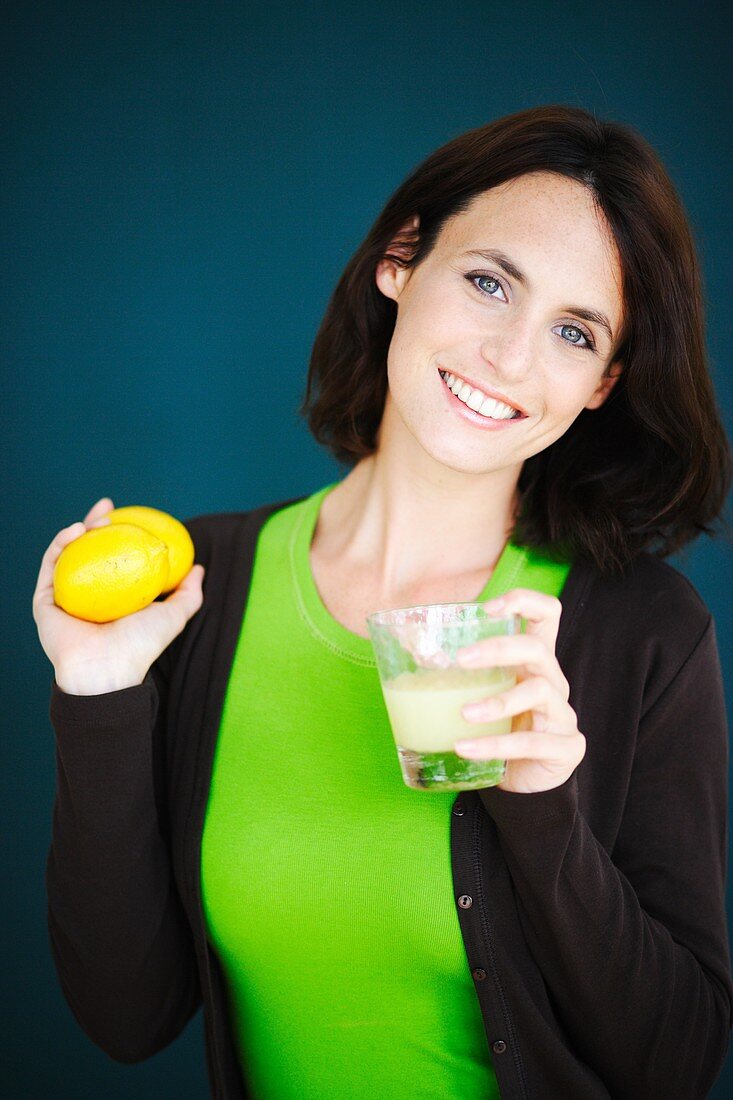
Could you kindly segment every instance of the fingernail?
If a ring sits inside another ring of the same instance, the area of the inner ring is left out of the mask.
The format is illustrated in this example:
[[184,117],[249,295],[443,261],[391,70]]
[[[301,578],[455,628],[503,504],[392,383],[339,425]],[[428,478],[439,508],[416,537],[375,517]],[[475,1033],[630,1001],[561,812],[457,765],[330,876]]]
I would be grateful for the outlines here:
[[497,597],[492,599],[491,599],[484,602],[484,608],[489,611],[498,610],[505,606],[505,599],[502,597]]
[[456,654],[456,660],[461,664],[471,664],[480,660],[481,658],[481,650],[479,647],[471,646],[458,651]]
[[459,753],[471,754],[478,751],[480,747],[479,742],[467,741],[459,741],[454,744],[455,751]]
[[501,714],[504,708],[501,700],[497,698],[490,698],[479,702],[468,704],[463,708],[468,715],[485,716],[495,716]]

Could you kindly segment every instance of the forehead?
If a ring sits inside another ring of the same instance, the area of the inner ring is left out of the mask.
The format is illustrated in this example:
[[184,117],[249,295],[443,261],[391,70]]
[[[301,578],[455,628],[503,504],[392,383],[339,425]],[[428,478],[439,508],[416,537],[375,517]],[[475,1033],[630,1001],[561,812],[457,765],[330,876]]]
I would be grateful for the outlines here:
[[548,267],[579,285],[601,281],[611,298],[620,294],[621,278],[620,258],[611,228],[589,189],[576,181],[555,173],[542,171],[525,174],[475,196],[466,211],[448,220],[440,236],[441,252],[453,254],[473,248],[498,248],[506,252],[532,280],[533,271],[542,276]]

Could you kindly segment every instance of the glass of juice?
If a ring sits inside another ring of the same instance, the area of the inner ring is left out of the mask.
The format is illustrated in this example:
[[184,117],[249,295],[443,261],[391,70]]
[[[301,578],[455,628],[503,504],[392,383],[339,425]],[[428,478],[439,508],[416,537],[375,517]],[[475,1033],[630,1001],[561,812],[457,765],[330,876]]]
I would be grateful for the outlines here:
[[455,663],[457,650],[496,634],[522,634],[523,622],[521,615],[493,616],[487,613],[481,603],[443,603],[377,611],[366,617],[385,703],[396,744],[404,782],[413,789],[459,791],[497,785],[505,774],[506,760],[468,760],[453,751],[456,740],[511,732],[512,716],[480,723],[467,721],[460,712],[463,705],[507,690],[516,683],[516,668],[510,665],[467,669]]

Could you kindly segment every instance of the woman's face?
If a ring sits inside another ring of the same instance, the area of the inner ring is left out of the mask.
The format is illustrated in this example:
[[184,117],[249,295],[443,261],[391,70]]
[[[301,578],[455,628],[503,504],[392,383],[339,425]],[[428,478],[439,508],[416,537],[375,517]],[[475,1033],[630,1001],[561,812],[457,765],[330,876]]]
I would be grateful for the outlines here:
[[[621,370],[615,363],[609,378],[602,378],[622,323],[621,268],[610,228],[584,185],[551,172],[532,172],[476,196],[467,212],[452,218],[443,228],[432,252],[417,268],[405,269],[383,259],[375,277],[381,292],[397,302],[397,318],[388,354],[388,391],[382,430],[408,432],[436,460],[457,470],[478,473],[518,465],[559,438],[584,409],[595,409],[605,401]],[[500,411],[481,400],[483,387],[500,394],[526,414],[522,419],[498,420],[481,414]],[[508,263],[467,253],[473,250],[501,252]],[[600,318],[588,319],[582,312],[604,315],[612,332],[610,336]],[[439,371],[455,375],[452,390]],[[453,395],[457,388],[477,411]]]

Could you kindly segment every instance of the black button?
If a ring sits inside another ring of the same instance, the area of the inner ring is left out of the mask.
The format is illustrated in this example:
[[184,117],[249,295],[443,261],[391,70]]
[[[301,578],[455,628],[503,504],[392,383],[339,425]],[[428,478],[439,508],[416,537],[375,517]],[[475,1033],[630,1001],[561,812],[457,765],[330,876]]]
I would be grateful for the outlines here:
[[472,904],[472,898],[468,895],[461,895],[458,899],[459,906],[465,909],[470,908]]
[[502,1040],[498,1040],[492,1044],[492,1049],[495,1054],[500,1054],[506,1051],[506,1043]]
[[461,802],[456,802],[453,808],[453,814],[456,816],[461,816],[465,813],[463,805],[459,803]]
[[473,977],[478,981],[483,981],[486,977],[486,971],[481,968],[475,968],[472,972]]

